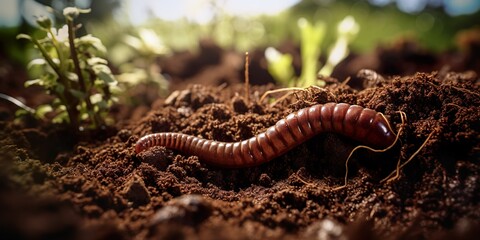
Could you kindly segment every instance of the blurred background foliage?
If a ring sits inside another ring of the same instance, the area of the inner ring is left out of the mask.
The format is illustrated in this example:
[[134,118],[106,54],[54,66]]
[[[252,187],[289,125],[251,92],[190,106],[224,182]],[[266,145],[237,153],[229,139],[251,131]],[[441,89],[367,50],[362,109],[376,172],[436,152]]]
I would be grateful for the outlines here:
[[[78,21],[84,26],[78,35],[89,33],[101,39],[108,50],[108,58],[113,65],[120,66],[139,58],[147,58],[146,62],[154,61],[153,55],[166,56],[173,51],[196,50],[200,39],[212,39],[223,48],[241,51],[245,51],[277,45],[285,41],[292,41],[298,45],[300,40],[297,19],[304,18],[313,22],[320,20],[327,24],[326,35],[321,47],[326,49],[336,38],[334,26],[348,15],[353,16],[360,26],[360,32],[351,45],[351,50],[358,53],[371,51],[380,44],[387,44],[398,38],[408,38],[416,40],[424,47],[433,51],[445,51],[455,48],[455,36],[460,31],[479,26],[480,12],[480,0],[365,0],[361,1],[347,0],[313,0],[253,1],[207,0],[200,1],[186,0],[181,1],[125,0],[104,0],[100,1],[86,0],[3,0],[0,12],[0,57],[15,63],[26,65],[36,52],[25,45],[29,42],[16,40],[15,36],[20,33],[35,33],[34,22],[36,16],[47,14],[54,18],[58,17],[65,6],[76,6],[80,8],[91,8],[91,14],[82,15]],[[142,28],[157,35],[157,39],[150,39]],[[136,44],[131,42],[134,37],[138,40]],[[49,11],[45,6],[51,7]]]

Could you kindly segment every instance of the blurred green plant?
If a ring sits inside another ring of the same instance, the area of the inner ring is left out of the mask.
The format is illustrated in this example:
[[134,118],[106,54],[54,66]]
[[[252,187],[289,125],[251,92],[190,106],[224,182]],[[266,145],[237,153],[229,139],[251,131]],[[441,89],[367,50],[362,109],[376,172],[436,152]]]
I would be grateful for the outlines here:
[[301,76],[297,79],[294,75],[294,71],[292,63],[292,56],[289,54],[283,54],[271,47],[266,49],[265,54],[268,64],[268,70],[277,82],[287,87],[301,87],[305,88],[311,86],[324,86],[325,82],[317,78],[323,76],[330,76],[335,66],[349,54],[348,44],[355,38],[359,31],[359,26],[351,16],[347,16],[338,24],[337,31],[337,38],[330,50],[326,62],[320,70],[318,61],[321,53],[321,47],[326,31],[326,26],[324,22],[319,21],[314,24],[312,24],[302,17],[298,21],[298,27],[300,31],[300,41],[302,65]]
[[276,49],[272,47],[268,47],[265,51],[265,55],[268,62],[268,71],[277,82],[284,86],[289,87],[294,87],[295,85],[294,77],[293,60],[292,56],[289,54],[284,54],[280,52]]
[[337,37],[336,41],[333,45],[329,52],[327,61],[317,74],[319,75],[326,76],[330,76],[333,71],[335,66],[346,57],[347,57],[350,51],[348,47],[349,45],[359,32],[360,28],[352,16],[347,16],[338,24],[337,29]]
[[322,42],[325,36],[326,28],[326,24],[322,21],[318,21],[314,24],[312,24],[304,18],[300,18],[297,23],[300,30],[300,43],[301,49],[302,71],[300,76],[298,80],[298,86],[303,86],[307,87],[313,85],[325,85],[322,83],[317,83],[317,78],[316,74],[318,69],[318,60],[320,56],[321,52],[321,48]]
[[138,37],[131,35],[126,35],[123,42],[133,50],[129,56],[129,57],[122,59],[116,59],[122,74],[117,75],[117,79],[123,84],[129,86],[133,86],[140,83],[151,84],[158,89],[159,89],[160,95],[165,95],[168,90],[168,81],[164,78],[156,61],[159,56],[164,56],[170,53],[171,51],[162,41],[153,30],[146,28],[140,28],[138,31]]
[[[117,82],[112,74],[107,61],[98,55],[105,54],[106,50],[99,38],[88,35],[76,38],[75,32],[81,25],[75,25],[74,21],[80,14],[89,13],[90,9],[80,9],[73,7],[67,7],[62,12],[67,24],[59,29],[52,27],[52,20],[47,17],[37,17],[37,23],[40,29],[46,33],[46,38],[38,39],[30,35],[20,34],[16,38],[31,40],[43,57],[32,60],[28,65],[30,72],[40,68],[42,74],[36,79],[30,80],[25,83],[26,87],[36,85],[43,87],[47,93],[55,97],[51,104],[41,105],[35,109],[35,116],[42,118],[48,113],[53,112],[54,116],[52,121],[56,123],[69,123],[74,130],[81,130],[85,128],[96,129],[106,126],[107,114],[111,105],[116,99],[114,93],[118,92]],[[21,114],[23,110],[19,110]]]

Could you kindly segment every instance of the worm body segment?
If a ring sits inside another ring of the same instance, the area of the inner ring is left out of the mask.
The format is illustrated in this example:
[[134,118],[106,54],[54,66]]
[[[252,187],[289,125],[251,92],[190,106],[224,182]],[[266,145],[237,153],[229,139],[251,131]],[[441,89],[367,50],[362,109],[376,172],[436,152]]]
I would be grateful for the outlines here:
[[370,109],[344,103],[327,103],[312,106],[291,114],[263,132],[249,139],[238,142],[221,142],[204,139],[180,133],[155,133],[147,135],[138,140],[135,147],[136,154],[154,146],[164,146],[168,148],[175,149],[188,154],[197,156],[202,160],[210,164],[230,168],[239,168],[259,165],[269,161],[281,155],[316,135],[325,132],[338,133],[373,147],[385,147],[391,145],[395,139],[395,134],[391,129],[389,123],[382,114]]

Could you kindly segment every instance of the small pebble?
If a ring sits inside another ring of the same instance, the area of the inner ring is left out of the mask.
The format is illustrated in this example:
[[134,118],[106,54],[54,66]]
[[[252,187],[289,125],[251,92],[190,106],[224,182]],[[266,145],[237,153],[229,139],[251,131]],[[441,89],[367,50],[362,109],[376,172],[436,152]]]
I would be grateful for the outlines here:
[[177,223],[189,225],[198,225],[210,216],[212,212],[211,204],[205,199],[199,195],[184,195],[170,201],[167,205],[157,211],[154,215],[151,220],[151,225],[153,226],[162,223]]
[[150,197],[151,197],[148,191],[142,178],[134,173],[134,176],[127,182],[123,191],[123,195],[128,199],[128,201],[132,202],[133,206],[140,206],[148,204],[150,201]]
[[157,169],[163,171],[165,171],[172,161],[172,155],[170,151],[167,152],[165,147],[160,147],[157,146],[153,147],[147,151],[142,152],[137,155],[140,159],[141,161],[149,164],[153,166]]

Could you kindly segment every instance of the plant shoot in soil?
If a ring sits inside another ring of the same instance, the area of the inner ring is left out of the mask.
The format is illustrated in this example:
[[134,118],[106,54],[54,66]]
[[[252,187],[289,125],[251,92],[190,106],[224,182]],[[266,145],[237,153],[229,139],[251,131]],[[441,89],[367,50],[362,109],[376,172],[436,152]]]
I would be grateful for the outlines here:
[[300,78],[294,78],[293,59],[290,54],[284,54],[272,47],[266,49],[265,54],[268,64],[268,70],[277,82],[287,87],[298,87],[305,88],[311,86],[324,86],[325,82],[318,79],[324,76],[330,76],[336,65],[346,57],[349,53],[348,46],[359,32],[359,26],[352,16],[347,16],[337,25],[337,39],[330,49],[327,60],[319,71],[318,60],[321,54],[321,46],[326,33],[326,24],[320,20],[314,24],[303,18],[298,20],[298,28],[300,31],[300,42],[302,66]]
[[[38,67],[42,73],[38,78],[25,82],[26,87],[35,85],[40,86],[49,94],[56,98],[48,105],[40,105],[34,113],[43,113],[54,112],[53,122],[60,123],[68,123],[74,130],[81,130],[85,128],[95,129],[105,126],[107,119],[107,114],[111,105],[116,99],[113,94],[117,88],[117,82],[113,76],[106,59],[99,57],[107,52],[100,39],[87,35],[80,37],[76,37],[75,32],[80,26],[75,24],[74,20],[81,14],[91,11],[72,7],[68,7],[63,10],[66,24],[58,29],[52,26],[52,21],[47,17],[37,17],[37,23],[40,29],[46,33],[46,37],[38,39],[30,35],[18,34],[17,39],[29,39],[40,52],[43,57],[32,60],[28,66],[31,72]],[[37,117],[42,117],[36,114]]]

